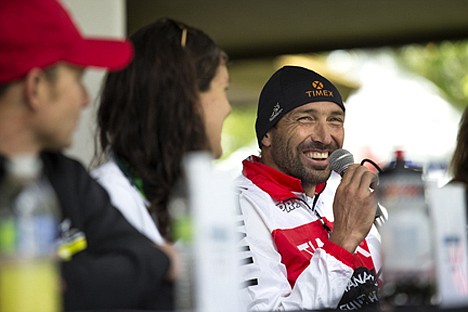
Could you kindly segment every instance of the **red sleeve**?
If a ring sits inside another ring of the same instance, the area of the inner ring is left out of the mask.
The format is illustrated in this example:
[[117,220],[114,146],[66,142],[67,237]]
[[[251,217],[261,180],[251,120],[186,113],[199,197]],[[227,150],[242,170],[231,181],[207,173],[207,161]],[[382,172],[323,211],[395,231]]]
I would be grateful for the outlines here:
[[340,261],[347,265],[353,269],[355,269],[354,260],[354,255],[349,252],[340,246],[328,240],[327,240],[322,248],[324,250],[329,254],[333,256]]

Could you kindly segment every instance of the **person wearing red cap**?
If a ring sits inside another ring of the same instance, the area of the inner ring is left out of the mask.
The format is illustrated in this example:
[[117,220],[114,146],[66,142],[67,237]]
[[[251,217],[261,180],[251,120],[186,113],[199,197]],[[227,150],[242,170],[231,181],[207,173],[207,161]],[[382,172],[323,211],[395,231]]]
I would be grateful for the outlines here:
[[[79,249],[71,248],[61,265],[64,310],[119,309],[169,309],[173,306],[170,297],[165,296],[171,293],[167,277],[173,273],[169,257],[152,242],[133,228],[110,202],[109,197],[103,188],[91,178],[84,167],[76,161],[65,156],[60,152],[70,145],[80,112],[91,101],[82,82],[83,69],[90,66],[114,70],[122,69],[132,60],[133,50],[131,43],[124,40],[112,40],[104,38],[86,38],[81,35],[67,11],[55,0],[0,0],[0,154],[7,158],[13,158],[23,154],[36,155],[42,160],[44,173],[57,194],[63,219],[61,224],[62,238],[69,234],[78,235],[83,241]],[[67,249],[66,245],[61,245],[62,250]]]
[[243,285],[242,296],[249,310],[254,311],[316,310],[321,309],[355,310],[378,305],[377,288],[380,265],[380,236],[374,224],[377,204],[376,194],[368,188],[377,182],[377,176],[365,167],[354,164],[349,166],[338,186],[339,176],[330,170],[329,157],[332,152],[342,147],[344,138],[345,107],[337,89],[328,79],[306,68],[294,66],[285,66],[275,72],[265,85],[260,95],[256,125],[257,140],[261,151],[261,156],[252,156],[243,161],[243,173],[237,180],[240,217],[242,272]]

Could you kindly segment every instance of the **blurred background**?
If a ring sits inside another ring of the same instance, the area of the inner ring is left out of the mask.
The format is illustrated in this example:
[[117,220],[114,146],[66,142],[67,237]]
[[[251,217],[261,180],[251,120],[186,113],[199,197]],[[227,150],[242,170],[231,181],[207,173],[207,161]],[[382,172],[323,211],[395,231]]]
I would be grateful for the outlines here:
[[[249,155],[258,153],[254,130],[257,100],[263,85],[275,70],[284,65],[300,65],[315,70],[334,82],[344,97],[347,109],[345,128],[345,147],[355,155],[355,159],[370,158],[383,165],[391,160],[394,149],[403,149],[409,159],[422,165],[433,164],[445,171],[454,148],[461,111],[468,105],[468,0],[442,1],[438,0],[386,1],[372,0],[350,1],[343,0],[327,1],[305,0],[276,1],[256,0],[217,1],[211,0],[62,0],[68,7],[83,31],[88,34],[123,37],[160,17],[171,17],[204,30],[229,54],[231,83],[228,94],[234,110],[225,123],[223,135],[224,157],[216,163],[219,167],[230,171],[235,175],[240,173],[240,162]],[[89,165],[94,151],[94,116],[96,102],[84,112],[75,142],[67,152]],[[98,94],[103,72],[92,70],[87,73],[86,82],[94,98]]]

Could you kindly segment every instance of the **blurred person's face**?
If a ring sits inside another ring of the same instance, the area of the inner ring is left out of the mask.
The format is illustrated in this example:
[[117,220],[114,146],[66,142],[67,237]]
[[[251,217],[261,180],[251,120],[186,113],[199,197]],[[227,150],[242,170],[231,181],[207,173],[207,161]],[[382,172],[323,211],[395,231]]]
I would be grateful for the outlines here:
[[208,138],[212,153],[215,158],[219,158],[222,154],[221,137],[222,128],[225,120],[231,111],[231,107],[226,94],[229,84],[229,76],[227,68],[225,65],[220,65],[215,76],[210,84],[210,88],[206,91],[201,93],[200,97],[205,125],[205,130]]
[[41,86],[41,94],[38,98],[39,104],[34,122],[34,129],[37,140],[42,149],[51,150],[59,150],[71,145],[74,131],[78,122],[81,110],[88,105],[90,100],[87,92],[82,82],[84,69],[71,65],[60,63],[56,67],[53,77],[49,79],[44,79],[44,83]]
[[[330,174],[329,161],[329,155],[335,150],[342,147],[344,136],[344,112],[337,104],[330,102],[313,102],[298,107],[284,115],[274,127],[268,131],[267,135],[263,138],[262,159],[266,159],[265,163],[270,166],[289,175],[300,179],[303,184],[314,185],[326,182]],[[269,153],[269,157],[263,157],[264,153]]]

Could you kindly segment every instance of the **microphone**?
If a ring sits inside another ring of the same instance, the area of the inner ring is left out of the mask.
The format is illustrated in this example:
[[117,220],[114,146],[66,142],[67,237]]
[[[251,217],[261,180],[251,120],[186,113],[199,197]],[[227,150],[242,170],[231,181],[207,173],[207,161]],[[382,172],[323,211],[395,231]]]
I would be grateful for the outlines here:
[[[331,153],[329,157],[329,161],[330,169],[336,172],[342,177],[350,165],[354,164],[354,158],[352,154],[348,150],[344,149],[338,149]],[[386,218],[381,208],[380,204],[377,204],[376,219],[377,222],[380,227]],[[377,221],[381,216],[384,219],[379,222]]]
[[330,166],[330,169],[336,172],[342,177],[350,165],[354,164],[354,158],[353,156],[348,150],[344,149],[336,149],[330,156],[329,162]]

